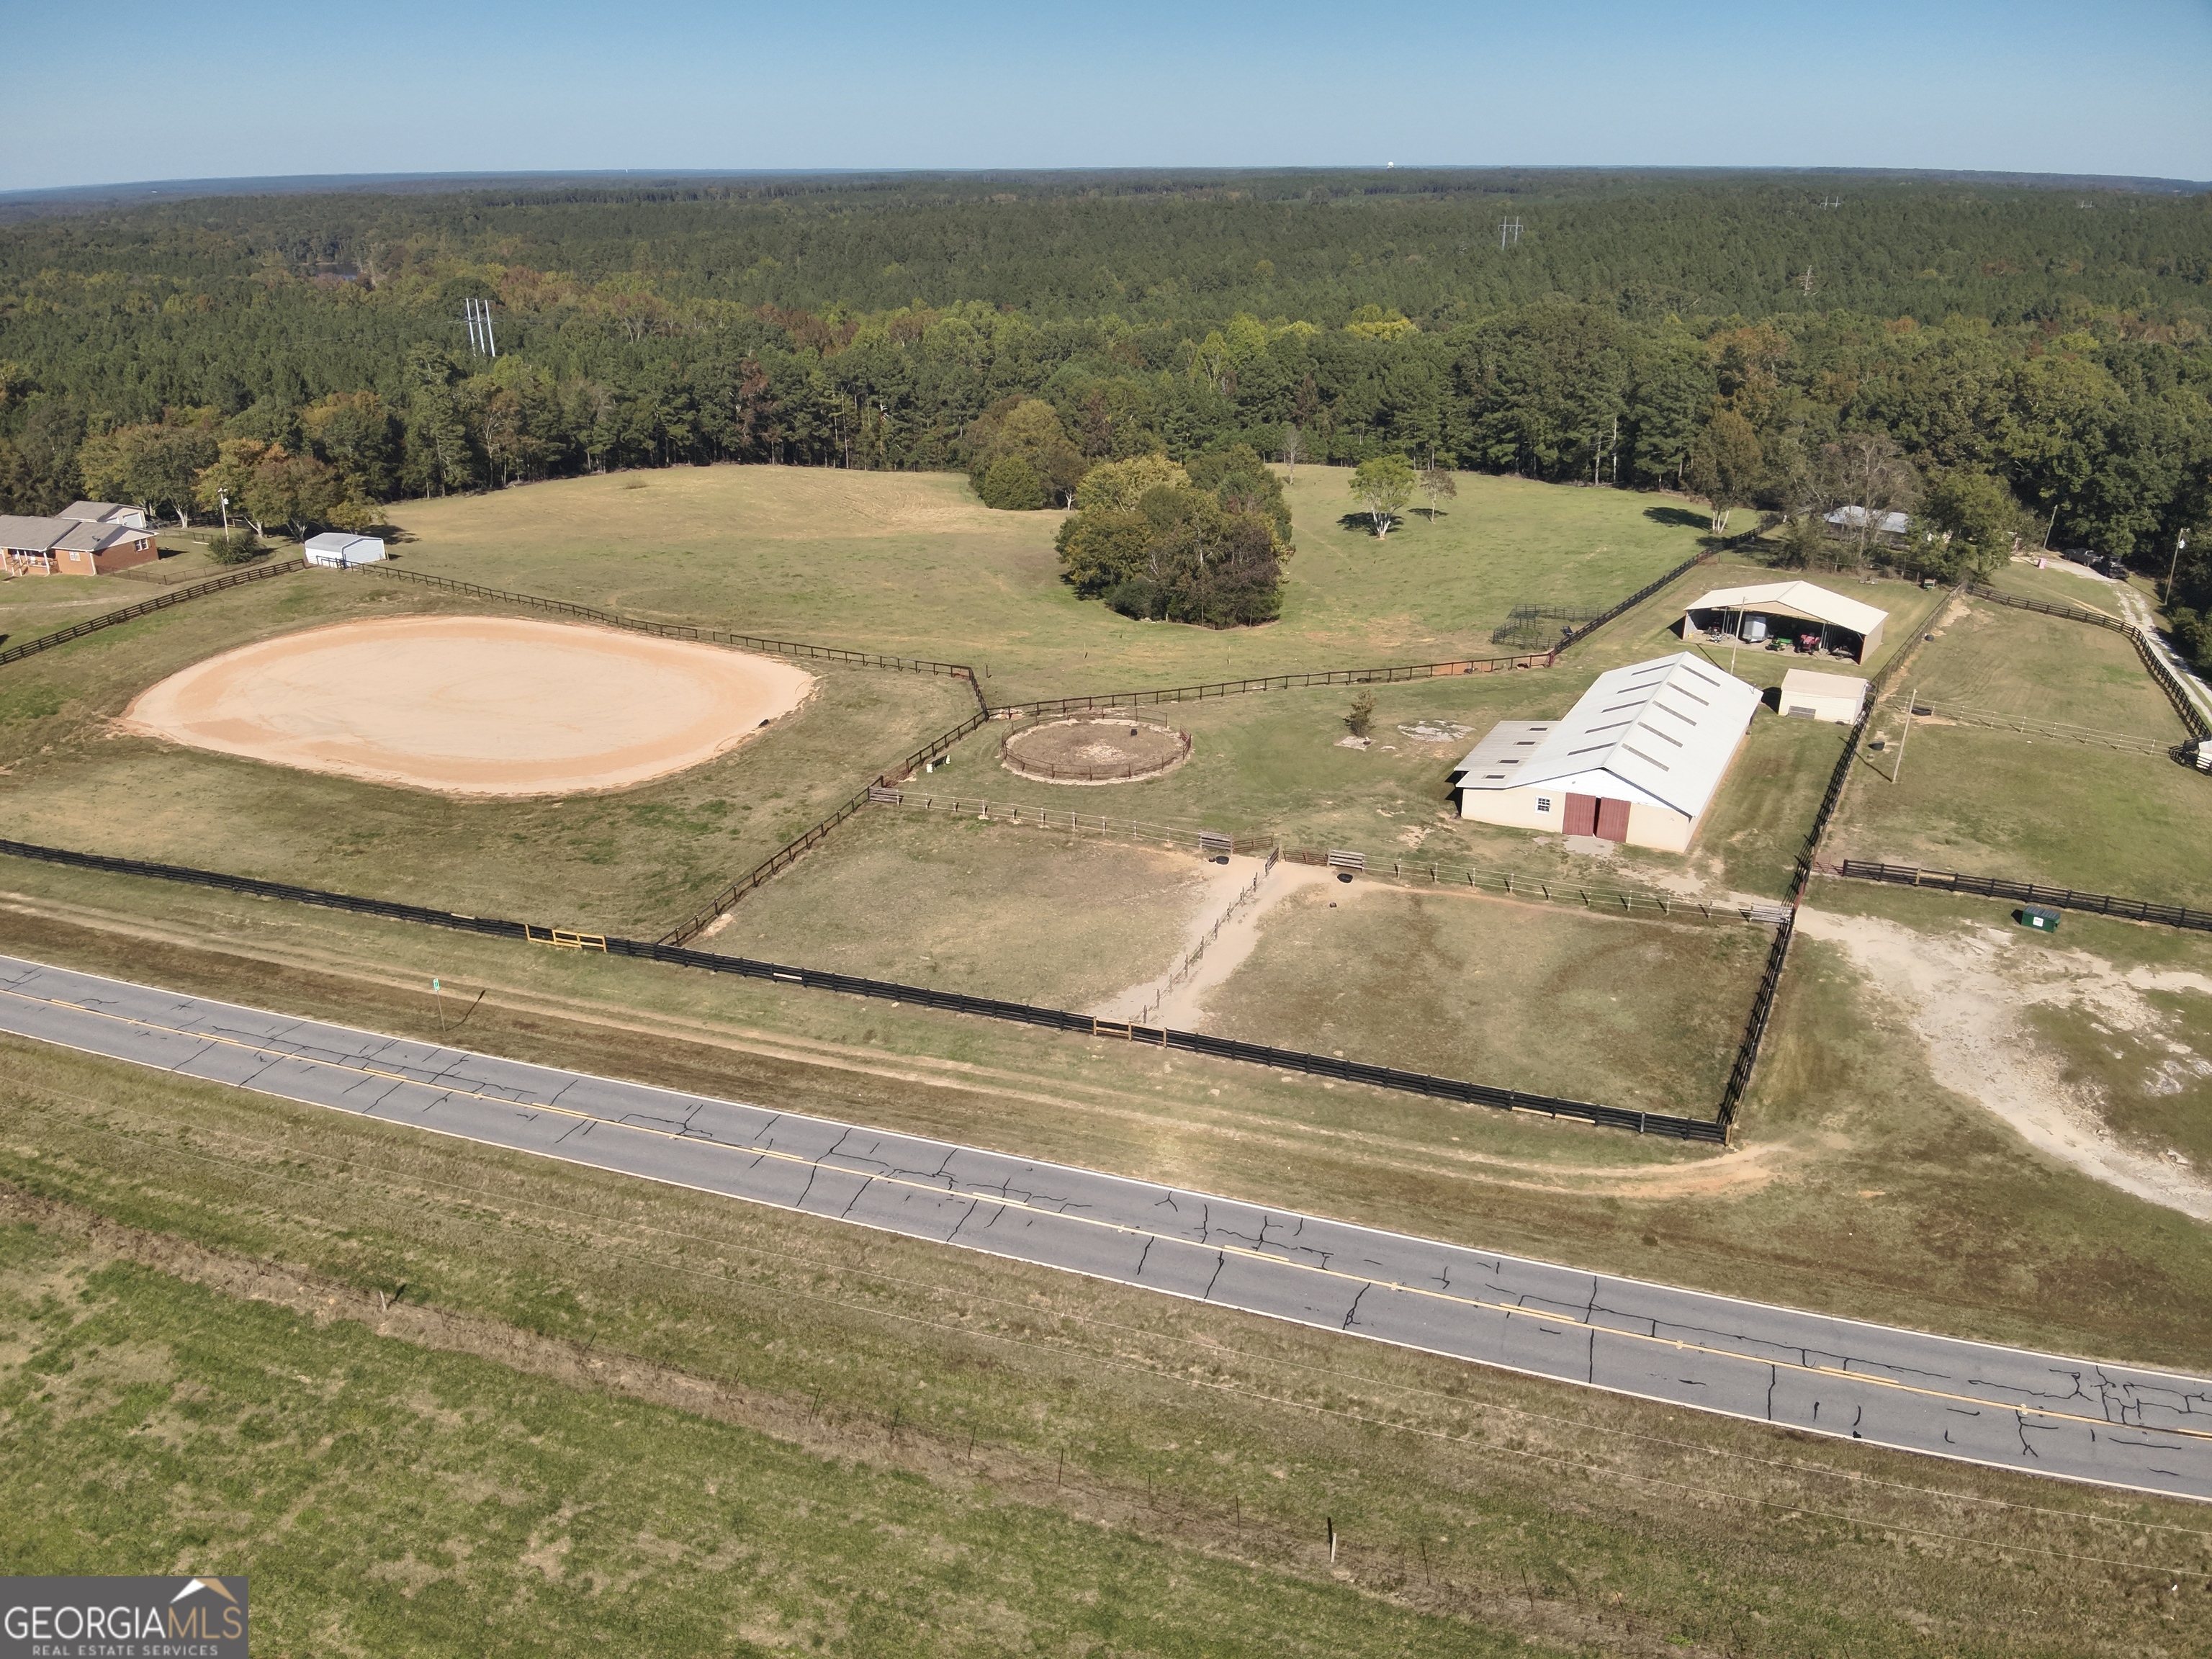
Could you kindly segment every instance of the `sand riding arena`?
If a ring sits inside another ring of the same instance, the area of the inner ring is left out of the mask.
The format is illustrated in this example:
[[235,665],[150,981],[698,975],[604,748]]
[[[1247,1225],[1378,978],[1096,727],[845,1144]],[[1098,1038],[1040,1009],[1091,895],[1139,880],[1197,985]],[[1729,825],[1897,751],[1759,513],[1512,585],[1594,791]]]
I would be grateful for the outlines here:
[[1052,720],[1023,727],[1010,733],[1001,744],[1001,765],[1022,776],[1054,783],[1097,785],[1138,781],[1163,775],[1182,764],[1192,750],[1189,733],[1109,711],[1104,714]]
[[696,765],[735,746],[799,707],[813,686],[813,677],[786,663],[708,645],[569,624],[485,616],[356,621],[255,642],[204,660],[165,679],[135,699],[123,721],[127,729],[198,748],[310,770],[460,795],[525,796],[621,788]]

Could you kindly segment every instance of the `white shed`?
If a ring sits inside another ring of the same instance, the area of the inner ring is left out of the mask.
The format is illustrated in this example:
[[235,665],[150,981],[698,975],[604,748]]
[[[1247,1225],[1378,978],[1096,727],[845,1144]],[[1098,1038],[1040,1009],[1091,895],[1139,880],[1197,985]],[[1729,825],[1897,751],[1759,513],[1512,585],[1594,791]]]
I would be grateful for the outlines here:
[[1857,722],[1868,688],[1868,683],[1857,678],[1794,668],[1786,672],[1780,686],[1779,712],[1786,717],[1807,718],[1848,725]]
[[386,544],[380,538],[341,532],[324,532],[310,538],[305,544],[304,557],[310,565],[342,569],[386,559]]
[[1567,714],[1555,721],[1502,721],[1484,738],[1451,774],[1463,818],[1583,836],[1673,851],[1685,851],[1762,701],[1758,689],[1712,666],[1696,653],[1686,652],[1601,674]]

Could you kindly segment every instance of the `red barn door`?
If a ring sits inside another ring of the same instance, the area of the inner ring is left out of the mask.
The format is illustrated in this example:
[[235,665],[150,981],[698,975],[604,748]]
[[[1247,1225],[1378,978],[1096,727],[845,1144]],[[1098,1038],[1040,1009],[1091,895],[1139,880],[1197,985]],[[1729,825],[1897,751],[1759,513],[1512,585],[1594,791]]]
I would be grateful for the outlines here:
[[1594,833],[1599,837],[1618,843],[1625,843],[1628,828],[1630,805],[1627,801],[1601,798],[1597,800]]
[[1564,827],[1565,834],[1571,836],[1595,836],[1599,801],[1595,796],[1569,793],[1565,797]]

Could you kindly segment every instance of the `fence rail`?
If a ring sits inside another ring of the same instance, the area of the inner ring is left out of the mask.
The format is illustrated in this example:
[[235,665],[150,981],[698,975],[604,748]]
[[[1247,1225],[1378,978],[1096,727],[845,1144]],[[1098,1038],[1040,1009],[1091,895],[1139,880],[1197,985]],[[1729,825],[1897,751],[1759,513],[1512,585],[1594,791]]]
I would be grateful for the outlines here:
[[1400,1091],[1701,1142],[1724,1140],[1725,1130],[1718,1122],[1602,1105],[1195,1033],[1097,1019],[1095,1016],[690,949],[677,945],[464,915],[194,869],[0,840],[0,853],[70,867],[134,875],[566,949],[582,950],[973,1015],[1054,1030],[1120,1038],[1163,1048]]
[[2133,626],[2121,619],[2092,610],[2010,593],[1975,581],[1966,586],[1970,596],[2009,606],[2125,634],[2134,633]]
[[933,739],[836,807],[828,817],[813,825],[724,889],[702,908],[660,938],[661,945],[679,945],[688,943],[748,894],[789,866],[861,808],[887,793],[896,793],[890,780],[903,777],[949,750],[955,744],[985,724],[989,714],[980,710],[957,726]]
[[1697,553],[1626,598],[1564,634],[1551,654],[1554,657],[1560,652],[1586,638],[1609,623],[1652,597],[1690,570],[1712,561],[1717,554],[1711,549]]
[[2005,879],[1847,859],[1837,865],[1822,866],[1823,872],[1852,878],[2009,900],[2160,924],[2196,931],[2212,932],[2212,911]]
[[534,609],[666,638],[710,642],[773,655],[842,663],[911,673],[948,676],[967,681],[981,705],[982,696],[975,671],[965,665],[899,657],[744,635],[690,624],[660,623],[569,602],[501,590],[379,562],[357,568],[387,580],[408,581],[469,597]]
[[160,595],[0,651],[0,666],[11,663],[86,635],[213,592],[306,569],[304,559],[295,559],[243,570],[166,592]]
[[1984,727],[2013,731],[2026,735],[2164,757],[2172,757],[2180,745],[2134,734],[2112,732],[2033,717],[1936,702],[1923,696],[1917,699],[1913,713],[1916,719],[1929,717]]
[[1133,708],[1290,689],[1394,683],[1552,666],[1558,653],[1547,651],[1494,657],[1472,657],[1428,664],[1286,673],[1205,684],[1030,701],[994,709],[1000,719]]
[[1977,583],[1969,585],[1969,593],[1999,604],[2119,632],[2128,637],[2154,684],[2166,697],[2191,738],[2201,740],[2212,737],[2212,721],[2190,695],[2160,654],[2147,629],[2097,611],[2027,598]]

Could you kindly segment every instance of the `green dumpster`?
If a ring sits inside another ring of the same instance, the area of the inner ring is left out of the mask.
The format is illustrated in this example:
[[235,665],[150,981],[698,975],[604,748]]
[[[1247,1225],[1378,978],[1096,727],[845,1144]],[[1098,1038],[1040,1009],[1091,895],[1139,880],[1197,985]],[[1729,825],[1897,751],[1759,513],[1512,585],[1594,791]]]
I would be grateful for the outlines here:
[[2035,930],[2047,933],[2055,932],[2058,927],[2060,917],[2057,911],[2049,908],[2032,905],[2023,907],[2014,913],[2019,925]]

